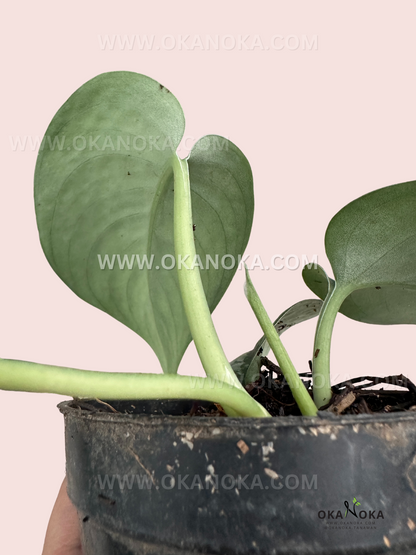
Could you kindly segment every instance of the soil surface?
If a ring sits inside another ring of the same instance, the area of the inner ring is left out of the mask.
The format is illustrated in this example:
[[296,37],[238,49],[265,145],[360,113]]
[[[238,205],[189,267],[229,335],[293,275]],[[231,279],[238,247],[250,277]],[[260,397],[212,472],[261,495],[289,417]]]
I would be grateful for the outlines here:
[[[400,411],[416,411],[416,386],[408,379],[402,375],[384,377],[364,376],[348,380],[332,387],[333,395],[329,404],[321,409],[337,414],[362,414],[385,413]],[[246,387],[247,391],[274,416],[301,415],[300,411],[297,406],[289,387],[279,367],[264,356],[262,362],[263,366],[260,379]],[[302,381],[312,396],[312,372],[300,374]]]
[[[416,387],[409,379],[402,375],[384,377],[362,376],[332,386],[333,395],[330,403],[320,410],[326,410],[336,415],[386,413],[402,411],[416,411]],[[263,405],[273,417],[286,416],[297,416],[301,414],[288,385],[279,367],[263,356],[261,374],[259,380],[247,385],[246,389],[256,401]],[[184,412],[176,413],[177,407],[176,401],[161,401],[142,403],[140,407],[123,401],[102,401],[97,399],[85,401],[77,400],[72,401],[72,407],[93,412],[107,412],[127,414],[184,414]],[[184,401],[182,405],[182,409],[186,408],[186,412],[189,416],[208,417],[221,417],[226,415],[221,405],[207,402],[195,401]],[[299,375],[308,391],[312,397],[312,372],[307,372]]]

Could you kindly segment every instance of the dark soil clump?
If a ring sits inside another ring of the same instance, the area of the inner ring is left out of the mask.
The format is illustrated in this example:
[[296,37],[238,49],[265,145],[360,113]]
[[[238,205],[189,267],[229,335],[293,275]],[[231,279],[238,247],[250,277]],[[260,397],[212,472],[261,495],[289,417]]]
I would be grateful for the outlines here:
[[[401,411],[416,411],[416,386],[408,379],[402,375],[383,377],[365,376],[345,381],[332,387],[333,395],[330,403],[321,410],[327,410],[335,414],[362,414],[385,413]],[[247,391],[274,416],[301,415],[288,385],[279,367],[265,357],[262,360],[263,367],[259,380],[246,386]],[[312,372],[307,372],[299,375],[308,391],[312,396]],[[392,389],[390,386],[403,388],[406,389]],[[385,390],[385,385],[390,387]]]

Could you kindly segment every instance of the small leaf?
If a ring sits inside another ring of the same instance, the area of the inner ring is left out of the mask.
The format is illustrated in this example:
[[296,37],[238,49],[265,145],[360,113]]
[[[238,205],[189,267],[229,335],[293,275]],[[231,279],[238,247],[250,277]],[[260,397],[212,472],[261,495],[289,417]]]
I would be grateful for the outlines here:
[[[354,289],[343,302],[339,311],[352,319],[371,324],[416,324],[416,180],[380,189],[357,199],[346,206],[334,216],[328,227],[325,240],[327,251],[338,285],[346,284]],[[322,268],[305,267],[302,274],[306,284],[319,298],[325,299],[327,290],[322,275]],[[334,286],[334,279],[329,282]]]
[[[231,365],[241,383],[245,384],[251,383],[257,379],[261,368],[261,358],[267,355],[270,351],[270,347],[265,336],[261,337],[252,350],[241,355],[232,361]],[[293,326],[302,322],[318,316],[322,303],[319,299],[309,299],[297,303],[282,313],[273,323],[274,326],[279,335]]]
[[329,286],[331,281],[334,282],[327,275],[324,269],[320,265],[316,264],[307,264],[302,271],[302,276],[305,283],[309,288],[313,292],[321,299],[324,300],[327,295]]
[[387,285],[416,286],[416,182],[413,181],[379,189],[357,199],[346,206],[335,215],[329,224],[325,238],[326,251],[332,266],[337,284],[354,284],[355,289]]
[[[46,132],[44,147],[39,153],[35,176],[35,198],[37,222],[42,246],[49,262],[61,279],[82,299],[112,316],[136,332],[149,343],[157,355],[165,372],[174,373],[191,338],[180,294],[176,268],[171,266],[174,259],[173,224],[173,176],[171,160],[182,138],[185,123],[182,110],[176,98],[163,86],[146,76],[124,71],[102,74],[88,82],[75,92],[56,114]],[[237,268],[237,263],[228,269],[221,262],[222,256],[229,255],[236,259],[243,253],[250,233],[253,214],[252,174],[248,161],[236,146],[222,137],[208,136],[197,142],[189,158],[196,249],[203,265],[202,279],[210,310],[215,308],[228,286]],[[217,268],[211,264],[207,270],[206,254],[219,261]],[[64,148],[53,148],[55,136],[64,140]],[[100,269],[106,254],[114,266]],[[136,256],[142,261],[146,255],[150,266],[138,267]]]
[[[350,318],[364,323],[384,325],[403,324],[416,324],[416,285],[400,285],[382,284],[355,290],[349,294],[342,304],[339,312]],[[305,283],[313,293],[323,300],[327,297],[328,285],[325,271],[319,266],[306,265],[303,270],[302,275]],[[331,287],[335,287],[335,280],[327,278]]]
[[[339,211],[332,219],[326,231],[325,246],[335,277],[335,284],[328,282],[329,290],[318,322],[314,347],[320,354],[313,364],[313,380],[321,379],[321,387],[314,390],[314,400],[318,407],[325,405],[331,397],[330,380],[330,347],[332,331],[336,315],[340,311],[358,320],[383,324],[415,323],[416,293],[416,181],[383,188],[358,198]],[[308,275],[309,284],[323,296],[322,285]]]

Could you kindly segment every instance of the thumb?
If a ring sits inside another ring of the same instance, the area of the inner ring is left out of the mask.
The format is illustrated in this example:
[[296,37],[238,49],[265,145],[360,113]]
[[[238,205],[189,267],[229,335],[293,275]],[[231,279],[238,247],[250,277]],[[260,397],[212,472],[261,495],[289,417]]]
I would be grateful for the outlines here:
[[67,494],[67,481],[65,477],[61,486],[54,506],[52,511],[47,530],[42,555],[82,555],[79,523],[76,509],[71,502]]

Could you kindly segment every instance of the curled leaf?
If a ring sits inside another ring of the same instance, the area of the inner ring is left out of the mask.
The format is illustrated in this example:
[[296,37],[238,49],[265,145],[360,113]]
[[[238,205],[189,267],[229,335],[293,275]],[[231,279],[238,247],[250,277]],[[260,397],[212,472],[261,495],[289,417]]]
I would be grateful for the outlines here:
[[[258,378],[261,367],[261,358],[268,355],[270,351],[270,347],[265,336],[261,337],[252,350],[241,355],[232,361],[231,366],[242,384],[246,385],[253,382]],[[323,302],[318,299],[307,299],[297,303],[283,312],[273,323],[274,326],[279,335],[286,331],[295,325],[318,316]]]

